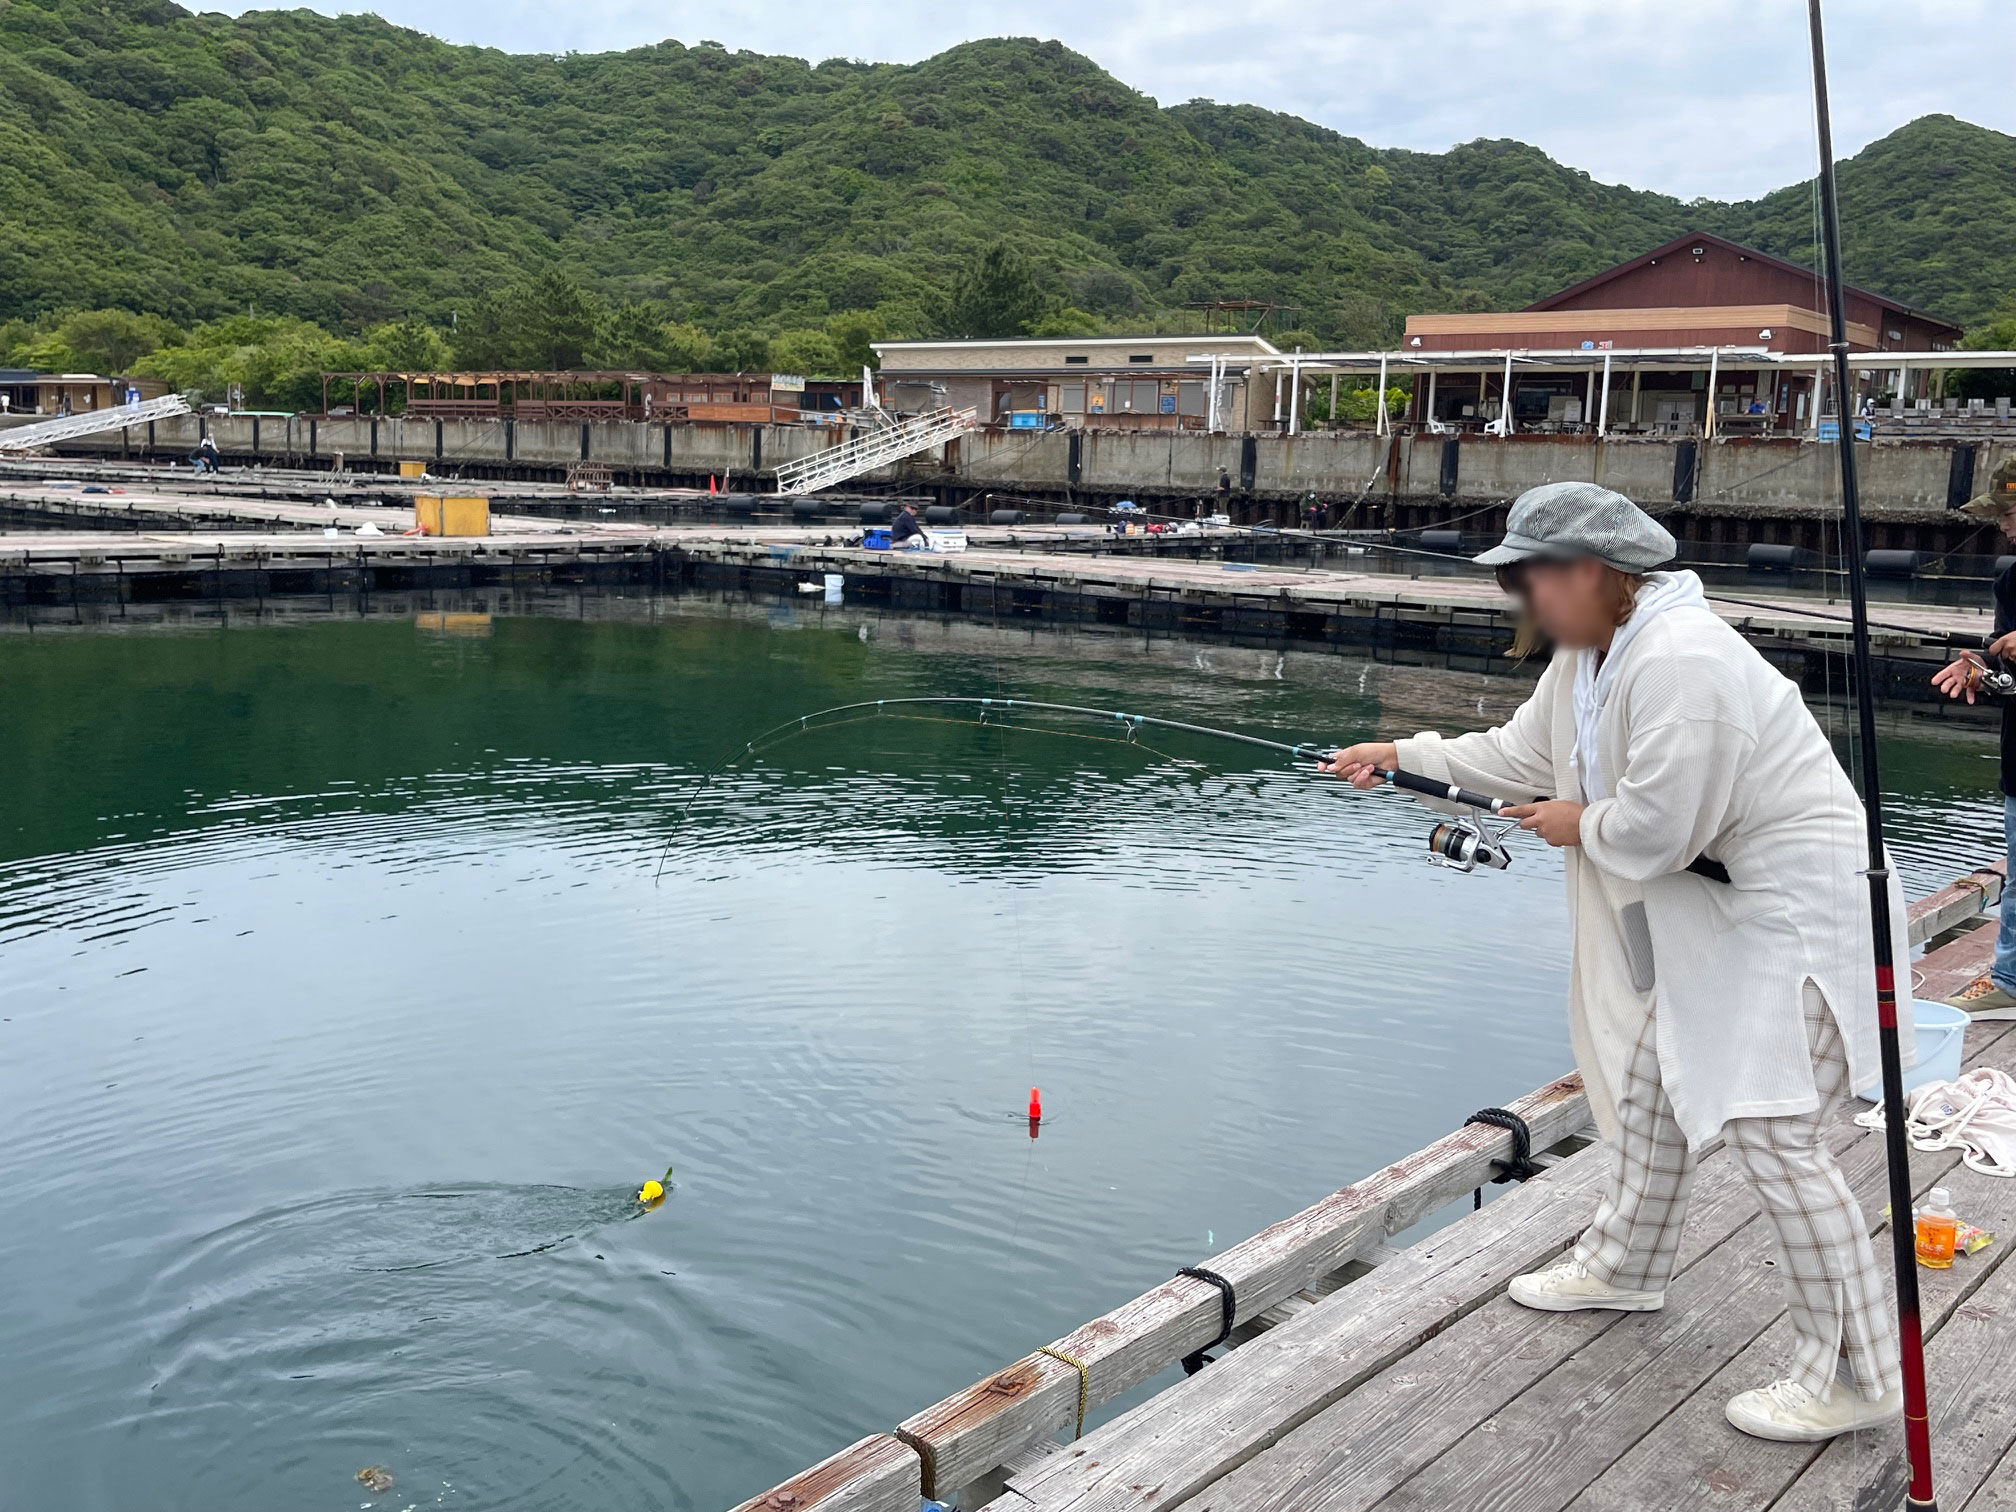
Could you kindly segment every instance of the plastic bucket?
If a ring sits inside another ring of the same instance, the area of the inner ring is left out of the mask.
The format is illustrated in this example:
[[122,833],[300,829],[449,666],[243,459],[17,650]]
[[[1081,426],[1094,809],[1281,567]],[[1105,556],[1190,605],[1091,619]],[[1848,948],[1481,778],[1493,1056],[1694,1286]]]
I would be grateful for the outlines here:
[[[1917,1056],[1917,1064],[1904,1070],[1904,1087],[1907,1092],[1925,1084],[1955,1080],[1962,1074],[1964,1036],[1970,1017],[1965,1011],[1942,1003],[1914,999],[1913,1010]],[[1858,1097],[1873,1103],[1881,1099],[1880,1073],[1876,1080],[1858,1092]]]

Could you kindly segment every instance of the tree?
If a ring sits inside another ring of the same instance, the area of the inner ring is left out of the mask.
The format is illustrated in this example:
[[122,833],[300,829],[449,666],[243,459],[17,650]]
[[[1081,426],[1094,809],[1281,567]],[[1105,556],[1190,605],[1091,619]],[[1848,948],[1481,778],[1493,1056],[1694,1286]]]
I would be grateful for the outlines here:
[[871,311],[848,311],[829,318],[826,328],[835,345],[842,372],[847,375],[857,376],[863,367],[875,368],[879,365],[872,343],[886,338],[886,324],[879,315]]
[[521,366],[516,306],[508,291],[490,290],[476,297],[465,317],[459,320],[454,342],[455,359],[461,367],[472,370],[495,370]]
[[841,376],[845,371],[838,345],[826,330],[800,329],[785,332],[770,342],[767,365],[774,371],[825,377]]
[[437,328],[416,316],[375,326],[365,333],[363,347],[366,367],[375,370],[409,372],[436,372],[450,367],[452,357],[447,340]]
[[989,339],[1027,336],[1061,302],[1030,262],[1004,243],[995,243],[954,279],[943,323],[945,335],[957,339]]
[[547,370],[579,369],[584,366],[587,353],[596,343],[605,319],[605,305],[558,267],[549,267],[532,279],[502,292],[489,291],[474,301],[468,319],[461,321],[455,344],[456,357],[463,367],[478,370],[525,368]]
[[649,302],[632,302],[607,310],[598,333],[592,362],[599,368],[662,371],[667,369],[666,321],[663,308]]
[[706,331],[690,323],[677,322],[666,325],[663,334],[666,365],[665,372],[694,373],[709,371],[713,360],[713,341]]
[[549,267],[516,292],[517,315],[521,323],[521,343],[527,366],[556,370],[582,368],[587,351],[594,344],[604,311],[603,303],[558,268]]
[[135,361],[153,351],[179,341],[183,334],[160,316],[135,314],[122,309],[104,309],[78,312],[62,319],[54,334],[73,360],[65,366],[111,375],[124,375]]
[[709,366],[711,370],[729,372],[762,372],[770,366],[770,342],[762,333],[748,328],[740,328],[723,332],[713,340]]

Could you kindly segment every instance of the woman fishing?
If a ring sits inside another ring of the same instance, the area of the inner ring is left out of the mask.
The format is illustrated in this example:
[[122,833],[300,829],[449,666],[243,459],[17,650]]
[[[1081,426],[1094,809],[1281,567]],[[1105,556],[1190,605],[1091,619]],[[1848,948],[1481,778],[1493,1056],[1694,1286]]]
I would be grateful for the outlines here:
[[[1368,788],[1391,768],[1522,802],[1505,811],[1564,854],[1572,941],[1570,1013],[1572,1045],[1612,1162],[1594,1220],[1564,1260],[1511,1282],[1513,1300],[1542,1310],[1659,1310],[1673,1272],[1696,1159],[1719,1139],[1728,1145],[1773,1230],[1796,1341],[1787,1376],[1732,1397],[1725,1410],[1734,1427],[1761,1438],[1812,1442],[1895,1418],[1902,1410],[1896,1327],[1863,1216],[1824,1140],[1830,1110],[1879,1074],[1861,803],[1797,689],[1709,609],[1694,573],[1653,571],[1675,555],[1674,537],[1624,496],[1589,483],[1557,483],[1527,491],[1512,506],[1503,543],[1479,557],[1523,606],[1525,633],[1556,648],[1531,698],[1501,727],[1447,739],[1431,733],[1344,748],[1325,768]],[[1901,891],[1891,879],[1894,939],[1906,939]]]

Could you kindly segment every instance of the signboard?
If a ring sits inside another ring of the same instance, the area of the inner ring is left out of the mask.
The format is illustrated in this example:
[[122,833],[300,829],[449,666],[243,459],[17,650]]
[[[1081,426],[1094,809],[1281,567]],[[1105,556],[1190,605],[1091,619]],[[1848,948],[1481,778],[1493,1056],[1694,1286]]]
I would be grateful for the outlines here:
[[806,387],[805,375],[781,374],[772,373],[770,380],[771,392],[803,392]]
[[1160,413],[1174,415],[1177,411],[1177,396],[1173,394],[1164,394],[1159,397],[1159,407]]
[[1042,430],[1045,425],[1045,414],[1041,411],[1010,412],[1009,423],[1011,429],[1029,429]]

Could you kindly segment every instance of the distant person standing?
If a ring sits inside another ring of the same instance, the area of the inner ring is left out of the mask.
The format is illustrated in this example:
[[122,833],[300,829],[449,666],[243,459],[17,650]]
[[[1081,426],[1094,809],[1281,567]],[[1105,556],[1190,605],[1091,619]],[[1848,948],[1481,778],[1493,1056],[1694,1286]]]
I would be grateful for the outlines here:
[[[1933,685],[1952,698],[1996,697],[2001,704],[2000,775],[2004,829],[2012,876],[2016,876],[2016,695],[2001,693],[1991,676],[2016,670],[2016,565],[2004,568],[1995,579],[1993,635],[1985,653],[1964,653],[1933,676]],[[1944,1001],[1981,1020],[2016,1020],[2016,886],[2004,886],[1996,946],[1989,972]],[[2008,459],[1996,467],[1986,491],[1962,507],[1974,519],[1997,525],[2005,536],[2016,542],[2016,459]]]
[[1229,518],[1232,486],[1229,471],[1221,467],[1216,487],[1216,513]]

